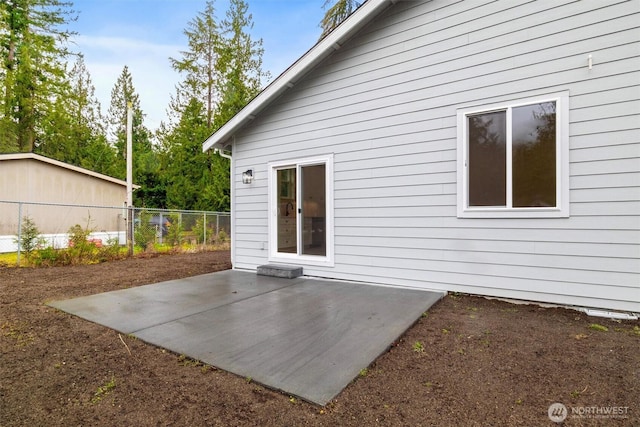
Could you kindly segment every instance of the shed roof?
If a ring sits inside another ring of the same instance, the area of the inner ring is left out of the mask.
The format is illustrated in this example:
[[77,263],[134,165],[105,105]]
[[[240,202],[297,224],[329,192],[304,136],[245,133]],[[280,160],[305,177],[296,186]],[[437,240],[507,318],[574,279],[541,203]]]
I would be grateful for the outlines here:
[[366,0],[361,6],[330,33],[316,44],[264,89],[241,110],[208,138],[203,144],[203,152],[213,148],[223,149],[230,138],[247,123],[254,119],[256,115],[313,69],[324,59],[340,47],[358,31],[389,6],[399,0]]
[[[127,185],[126,181],[121,180],[99,173],[73,165],[30,152],[25,153],[0,154],[0,161],[7,160],[18,160],[29,159],[38,161],[83,174],[124,186]],[[133,185],[134,190],[141,187],[137,185]]]

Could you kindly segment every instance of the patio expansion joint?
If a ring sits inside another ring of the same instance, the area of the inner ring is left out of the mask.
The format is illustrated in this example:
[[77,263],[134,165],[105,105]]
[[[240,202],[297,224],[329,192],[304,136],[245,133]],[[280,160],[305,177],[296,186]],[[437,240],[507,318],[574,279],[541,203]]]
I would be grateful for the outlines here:
[[283,289],[288,288],[302,282],[298,280],[294,280],[284,286],[258,293],[253,294],[249,296],[233,300],[226,303],[203,309],[199,311],[190,313],[186,315],[174,318],[135,330],[128,333],[134,335],[138,333],[163,325],[189,318],[210,311],[235,304],[240,302],[245,301]]

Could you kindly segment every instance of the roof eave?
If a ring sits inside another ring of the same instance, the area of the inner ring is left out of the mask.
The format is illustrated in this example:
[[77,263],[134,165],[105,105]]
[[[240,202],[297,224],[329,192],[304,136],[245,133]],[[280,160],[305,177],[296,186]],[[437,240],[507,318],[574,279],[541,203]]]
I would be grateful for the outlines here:
[[329,34],[315,45],[264,89],[241,110],[208,138],[203,144],[203,151],[207,151],[213,148],[223,149],[229,139],[240,129],[249,122],[254,119],[256,115],[309,72],[324,59],[336,50],[340,48],[343,43],[389,5],[398,0],[367,0],[351,15]]
[[[127,183],[125,181],[106,175],[73,165],[63,162],[44,156],[30,152],[20,153],[0,154],[0,160],[17,160],[28,159],[50,164],[65,169],[80,173],[117,184],[126,187]],[[136,189],[142,188],[138,185],[133,184],[133,188]]]

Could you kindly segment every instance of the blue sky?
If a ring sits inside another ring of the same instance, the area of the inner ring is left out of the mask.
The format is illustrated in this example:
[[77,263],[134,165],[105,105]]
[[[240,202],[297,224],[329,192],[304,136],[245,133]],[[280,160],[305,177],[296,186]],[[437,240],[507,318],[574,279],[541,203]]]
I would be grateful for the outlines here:
[[[146,115],[146,125],[154,131],[166,116],[165,112],[174,88],[180,77],[170,66],[169,57],[180,58],[180,51],[186,49],[187,41],[183,33],[188,24],[205,6],[205,0],[73,0],[74,8],[79,14],[78,21],[70,24],[70,29],[77,32],[72,49],[83,53],[104,114],[108,109],[111,91],[124,66],[128,66],[133,78],[134,86],[139,95],[142,110]],[[263,63],[264,70],[271,72],[273,79],[277,76],[316,43],[321,31],[318,25],[324,13],[323,6],[325,0],[247,0],[254,24],[252,35],[254,41],[262,38],[264,50]],[[216,0],[214,3],[219,20],[223,18],[228,6],[228,0]]]

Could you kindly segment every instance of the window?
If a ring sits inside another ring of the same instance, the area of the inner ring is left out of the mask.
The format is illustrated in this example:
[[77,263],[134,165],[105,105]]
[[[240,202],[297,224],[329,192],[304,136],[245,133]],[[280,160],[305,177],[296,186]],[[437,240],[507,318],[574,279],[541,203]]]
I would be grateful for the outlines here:
[[333,156],[326,156],[270,163],[270,212],[270,246],[269,261],[298,263],[327,266],[333,266],[333,207],[333,171]]
[[563,94],[541,99],[536,99],[505,105],[458,111],[458,217],[553,217],[568,216],[568,95]]

